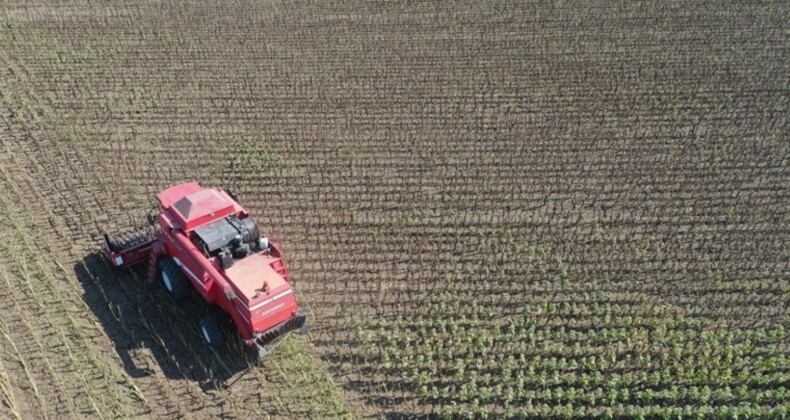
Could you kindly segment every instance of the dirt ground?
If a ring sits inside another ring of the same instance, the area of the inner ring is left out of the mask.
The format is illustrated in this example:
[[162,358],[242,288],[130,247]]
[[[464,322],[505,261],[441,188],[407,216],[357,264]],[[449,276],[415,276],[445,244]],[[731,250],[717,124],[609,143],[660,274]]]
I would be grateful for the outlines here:
[[[397,417],[436,413],[451,405],[466,413],[479,409],[454,386],[456,356],[413,371],[403,367],[425,353],[424,322],[480,315],[492,324],[533,314],[554,329],[601,332],[603,316],[578,305],[606,306],[616,321],[633,316],[630,326],[652,332],[666,324],[659,312],[695,326],[687,343],[699,343],[703,330],[765,332],[790,325],[788,111],[787,6],[780,3],[703,2],[690,8],[687,3],[473,2],[452,5],[424,2],[242,2],[142,2],[131,5],[35,1],[26,6],[0,5],[0,201],[1,297],[0,414],[21,417]],[[231,187],[283,246],[300,303],[310,313],[311,335],[291,340],[273,357],[258,365],[234,340],[220,353],[202,346],[195,321],[205,309],[198,304],[176,307],[160,289],[144,284],[142,270],[115,271],[98,255],[101,233],[140,229],[156,192],[177,182]],[[712,380],[710,387],[748,384],[747,393],[712,404],[727,407],[754,400],[758,415],[788,403],[784,396],[760,393],[787,386],[787,365],[756,369],[771,382]],[[571,404],[591,415],[605,414],[599,403],[547,396],[535,373],[527,381],[538,394],[523,393],[512,401],[529,416],[560,414],[539,407]],[[564,358],[560,350],[527,347],[566,338],[515,338],[527,348],[492,347],[490,365],[500,368],[508,354]],[[754,341],[742,360],[787,360],[787,341]],[[671,385],[691,387],[676,372],[658,387],[661,407],[705,406],[689,394],[676,400],[664,395]],[[383,368],[390,351],[380,331],[394,331],[400,366]],[[504,416],[504,395],[479,403]],[[448,396],[421,395],[422,386],[451,389]],[[635,370],[631,364],[600,369],[603,375]],[[593,344],[585,356],[619,352]],[[628,396],[619,406],[649,406]],[[529,360],[511,366],[526,372]],[[554,303],[556,318],[544,319]]]

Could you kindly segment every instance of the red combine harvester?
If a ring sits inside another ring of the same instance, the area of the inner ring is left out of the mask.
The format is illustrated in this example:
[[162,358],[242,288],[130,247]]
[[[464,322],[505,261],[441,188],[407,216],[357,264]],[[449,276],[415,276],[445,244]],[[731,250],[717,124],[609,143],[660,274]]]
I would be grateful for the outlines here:
[[[158,227],[152,235],[138,235],[114,241],[104,233],[105,253],[114,266],[124,268],[148,260],[148,282],[159,279],[169,294],[177,301],[183,300],[193,286],[208,303],[216,305],[229,314],[247,345],[256,346],[261,357],[270,353],[266,346],[295,329],[306,333],[305,315],[299,311],[286,268],[278,247],[260,235],[256,224],[230,191],[203,187],[196,183],[184,183],[167,189],[156,195],[159,204]],[[223,344],[224,336],[215,318],[208,315],[200,319],[200,330],[207,343],[216,348]],[[157,220],[149,213],[149,222],[154,226]]]

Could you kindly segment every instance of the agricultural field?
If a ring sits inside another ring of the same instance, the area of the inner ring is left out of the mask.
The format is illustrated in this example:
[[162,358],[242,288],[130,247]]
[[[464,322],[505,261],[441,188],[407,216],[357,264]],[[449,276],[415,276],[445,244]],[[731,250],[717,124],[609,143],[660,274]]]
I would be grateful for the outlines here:
[[[0,5],[0,401],[2,418],[169,417],[343,418],[460,417],[788,417],[790,402],[790,187],[788,4],[784,2],[596,2],[547,1],[421,2],[138,1],[131,3],[34,0]],[[204,346],[196,322],[205,309],[197,302],[176,306],[161,289],[144,283],[144,268],[116,271],[100,256],[101,233],[140,230],[156,193],[171,185],[192,180],[233,189],[283,247],[299,301],[309,315],[310,335],[290,337],[272,356],[257,362],[228,326],[226,346],[218,352]]]

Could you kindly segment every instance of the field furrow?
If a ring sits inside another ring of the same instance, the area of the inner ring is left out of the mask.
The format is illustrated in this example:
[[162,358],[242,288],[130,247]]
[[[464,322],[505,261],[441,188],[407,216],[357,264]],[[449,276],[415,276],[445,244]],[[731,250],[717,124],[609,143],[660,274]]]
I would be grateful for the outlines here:
[[[1,313],[0,395],[4,417],[264,417],[287,418],[373,417],[782,417],[788,415],[790,264],[790,145],[787,141],[789,65],[786,42],[790,8],[781,2],[521,2],[506,0],[452,4],[413,2],[260,3],[244,0],[173,4],[144,0],[131,5],[34,0],[31,4],[0,6],[0,212],[8,222],[0,226],[0,263],[8,277],[0,302],[13,310]],[[215,351],[204,346],[195,321],[207,310],[197,298],[178,306],[158,286],[145,283],[145,268],[117,270],[100,254],[101,232],[139,232],[161,189],[186,181],[234,189],[266,235],[281,243],[300,306],[309,315],[310,335],[291,338],[260,363],[243,349],[228,318],[225,347]]]

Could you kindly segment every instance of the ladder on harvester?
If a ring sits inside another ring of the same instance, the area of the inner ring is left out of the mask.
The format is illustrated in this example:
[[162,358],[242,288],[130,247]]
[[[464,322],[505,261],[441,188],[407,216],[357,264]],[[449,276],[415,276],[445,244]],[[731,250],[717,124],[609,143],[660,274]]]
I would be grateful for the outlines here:
[[164,246],[162,241],[157,237],[154,241],[152,247],[148,260],[147,279],[148,283],[152,283],[155,281],[157,273],[157,264],[159,256],[164,253]]

